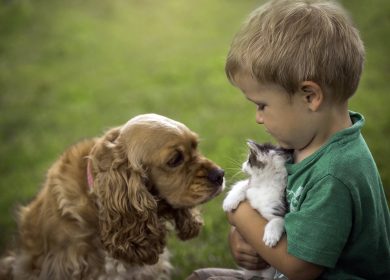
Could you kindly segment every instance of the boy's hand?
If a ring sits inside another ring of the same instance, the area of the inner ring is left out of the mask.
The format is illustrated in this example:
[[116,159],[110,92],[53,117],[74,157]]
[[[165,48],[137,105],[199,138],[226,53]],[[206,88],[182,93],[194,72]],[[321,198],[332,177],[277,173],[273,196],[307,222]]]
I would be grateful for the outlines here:
[[236,263],[240,266],[246,269],[251,270],[258,270],[263,269],[269,267],[269,264],[264,261],[257,253],[243,238],[233,225],[230,230],[229,237],[229,243],[232,255]]

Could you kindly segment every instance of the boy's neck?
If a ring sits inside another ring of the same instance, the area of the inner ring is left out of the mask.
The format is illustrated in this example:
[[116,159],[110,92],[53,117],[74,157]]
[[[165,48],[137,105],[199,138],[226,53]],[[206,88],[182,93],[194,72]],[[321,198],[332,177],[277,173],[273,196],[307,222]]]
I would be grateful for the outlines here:
[[307,146],[302,149],[296,150],[294,152],[294,162],[297,163],[303,160],[314,153],[324,145],[336,133],[351,126],[352,122],[349,115],[348,107],[348,103],[347,103],[336,106],[334,104],[323,109],[317,121],[318,123],[318,129],[311,141]]

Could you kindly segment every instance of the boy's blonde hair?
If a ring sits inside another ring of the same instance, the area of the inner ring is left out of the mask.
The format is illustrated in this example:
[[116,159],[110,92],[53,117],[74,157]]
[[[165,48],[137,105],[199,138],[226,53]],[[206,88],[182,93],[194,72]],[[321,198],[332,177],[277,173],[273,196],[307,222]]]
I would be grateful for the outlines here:
[[229,51],[225,68],[229,80],[234,83],[235,75],[239,72],[248,72],[261,83],[275,83],[284,87],[291,95],[299,90],[300,83],[304,81],[313,81],[320,85],[326,96],[335,101],[344,101],[353,95],[357,88],[364,63],[364,47],[359,35],[358,30],[354,27],[345,10],[335,2],[310,0],[306,1],[280,0],[274,0],[263,5],[251,13],[249,17],[235,37]]

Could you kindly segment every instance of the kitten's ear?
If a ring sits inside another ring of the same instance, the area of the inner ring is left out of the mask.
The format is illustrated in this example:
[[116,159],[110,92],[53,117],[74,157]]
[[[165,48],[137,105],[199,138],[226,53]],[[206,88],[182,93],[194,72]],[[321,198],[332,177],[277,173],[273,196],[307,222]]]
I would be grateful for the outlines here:
[[255,151],[258,150],[257,145],[258,144],[254,143],[256,142],[250,139],[248,139],[247,142],[247,144],[249,148],[251,151]]
[[287,161],[291,159],[292,159],[293,154],[293,150],[291,149],[286,149],[281,147],[277,147],[275,150],[277,153],[278,154],[284,157]]
[[247,143],[247,144],[251,151],[253,151],[257,153],[266,154],[271,154],[271,155],[275,154],[275,151],[274,151],[276,148],[273,144],[269,143],[263,143],[259,144],[252,140],[248,140]]

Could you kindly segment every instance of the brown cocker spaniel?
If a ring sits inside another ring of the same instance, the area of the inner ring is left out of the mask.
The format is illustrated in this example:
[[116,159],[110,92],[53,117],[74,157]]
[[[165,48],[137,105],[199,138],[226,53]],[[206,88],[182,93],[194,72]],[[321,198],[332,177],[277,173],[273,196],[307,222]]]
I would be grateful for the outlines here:
[[0,278],[23,279],[169,279],[171,270],[166,242],[167,228],[175,228],[178,238],[185,240],[197,236],[202,226],[202,220],[195,206],[210,200],[222,191],[224,184],[224,171],[197,151],[197,135],[180,123],[157,114],[145,114],[133,118],[123,126],[111,129],[103,137],[81,142],[68,149],[53,165],[48,172],[45,184],[34,200],[28,205],[20,209],[18,225],[18,249],[0,261]]

